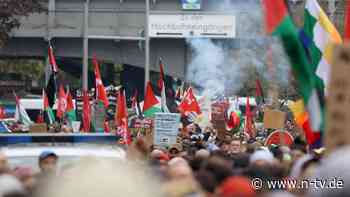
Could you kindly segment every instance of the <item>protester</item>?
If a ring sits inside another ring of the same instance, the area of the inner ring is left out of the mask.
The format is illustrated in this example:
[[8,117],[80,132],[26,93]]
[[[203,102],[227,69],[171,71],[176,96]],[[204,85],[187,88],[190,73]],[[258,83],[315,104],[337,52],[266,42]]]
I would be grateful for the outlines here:
[[13,176],[8,174],[2,174],[4,175],[0,175],[0,197],[25,197],[26,195],[25,189],[19,180]]
[[4,153],[0,151],[0,175],[4,173],[7,173],[9,170],[7,157]]
[[57,172],[57,168],[58,156],[52,151],[44,151],[40,154],[38,163],[42,174],[54,174]]
[[31,193],[32,192],[34,188],[36,183],[35,181],[34,174],[33,170],[29,167],[16,167],[13,171],[14,175],[19,179],[24,187],[24,188],[27,193]]

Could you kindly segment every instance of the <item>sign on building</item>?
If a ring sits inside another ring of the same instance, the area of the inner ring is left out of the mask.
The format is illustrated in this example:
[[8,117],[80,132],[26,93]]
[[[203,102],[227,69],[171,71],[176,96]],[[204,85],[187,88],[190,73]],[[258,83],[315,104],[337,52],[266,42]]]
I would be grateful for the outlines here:
[[236,34],[235,28],[236,30],[235,15],[212,15],[190,14],[179,14],[175,15],[167,14],[154,14],[149,16],[149,36],[157,38],[187,38],[191,37],[198,38],[234,38]]
[[197,10],[201,9],[201,0],[181,0],[182,4],[182,9],[187,10]]
[[155,120],[154,141],[154,145],[156,145],[166,147],[176,143],[178,132],[180,121],[180,114],[174,113],[156,113],[155,116]]

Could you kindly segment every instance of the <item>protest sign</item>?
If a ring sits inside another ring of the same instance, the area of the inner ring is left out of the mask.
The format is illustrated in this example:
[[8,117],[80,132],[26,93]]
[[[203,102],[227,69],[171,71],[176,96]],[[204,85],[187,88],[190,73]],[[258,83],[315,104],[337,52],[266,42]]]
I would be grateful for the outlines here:
[[286,117],[286,113],[278,110],[274,110],[266,109],[264,112],[264,127],[267,129],[275,129],[284,128],[285,119]]
[[164,147],[168,147],[171,145],[176,143],[177,137],[179,131],[178,131],[180,123],[180,114],[172,113],[156,113],[155,116],[155,121],[154,128],[155,126],[154,133],[154,145],[162,146]]
[[330,152],[338,147],[350,144],[350,134],[349,130],[350,126],[350,113],[349,109],[350,105],[350,80],[349,76],[350,70],[350,45],[345,45],[343,46],[338,46],[335,48],[333,62],[330,77],[330,82],[328,85],[327,94],[327,98],[326,131],[324,140],[327,152]]

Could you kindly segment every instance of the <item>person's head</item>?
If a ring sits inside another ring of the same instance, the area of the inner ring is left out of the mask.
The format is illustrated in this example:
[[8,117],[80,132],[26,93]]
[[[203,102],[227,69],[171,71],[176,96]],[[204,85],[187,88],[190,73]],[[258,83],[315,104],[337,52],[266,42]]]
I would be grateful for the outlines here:
[[173,158],[179,156],[183,149],[182,145],[178,143],[176,143],[169,147],[169,152],[170,158]]
[[230,144],[230,152],[233,154],[237,154],[241,152],[241,142],[239,138],[233,138],[233,139]]
[[39,168],[40,168],[42,172],[55,172],[57,167],[58,156],[53,152],[51,151],[44,151],[40,154],[39,159]]
[[273,163],[275,159],[274,158],[273,154],[268,150],[265,150],[261,149],[263,150],[258,150],[253,153],[250,158],[250,164],[257,165],[262,165],[268,164],[268,165]]
[[255,191],[251,184],[251,182],[248,178],[240,176],[235,176],[237,177],[230,177],[225,180],[219,187],[217,192],[219,196],[224,197],[254,197],[255,195]]
[[168,164],[169,166],[169,171],[168,173],[170,178],[174,180],[185,179],[192,179],[193,177],[192,169],[186,160],[180,157],[176,157],[172,159],[171,159]]
[[27,191],[32,191],[34,189],[35,183],[34,173],[32,169],[29,167],[18,167],[14,169],[14,175],[19,179],[26,190]]
[[231,147],[230,148],[231,144],[229,140],[225,140],[221,143],[220,148],[220,150],[226,153],[228,153],[229,152]]
[[4,155],[6,154],[0,151],[0,176],[3,172],[4,173],[8,171],[8,160],[6,155]]
[[194,124],[190,124],[186,126],[187,133],[194,133],[196,128]]

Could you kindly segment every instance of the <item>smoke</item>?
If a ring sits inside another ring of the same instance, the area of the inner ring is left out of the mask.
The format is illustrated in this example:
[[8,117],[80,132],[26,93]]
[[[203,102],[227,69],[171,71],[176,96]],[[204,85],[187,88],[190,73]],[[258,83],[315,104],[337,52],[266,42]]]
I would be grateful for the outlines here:
[[188,72],[187,79],[203,90],[202,95],[209,97],[213,97],[224,92],[224,87],[223,85],[225,81],[224,76],[224,72],[222,72],[222,65],[224,64],[225,58],[223,49],[219,46],[214,44],[212,40],[208,39],[191,39],[186,41],[188,42],[193,51],[193,59],[191,63],[188,68]]
[[272,81],[280,87],[288,86],[289,82],[289,64],[281,44],[278,40],[265,36],[263,16],[261,9],[260,2],[256,0],[252,0],[238,1],[234,3],[227,0],[220,4],[216,3],[212,9],[219,10],[234,14],[236,18],[236,33],[237,37],[233,39],[211,39],[195,38],[185,40],[191,49],[191,60],[188,66],[186,80],[196,87],[198,91],[197,94],[202,96],[204,100],[201,107],[204,108],[204,117],[210,117],[205,113],[209,113],[211,100],[226,93],[230,96],[236,95],[245,87],[248,82],[254,81],[258,78],[269,83]]

